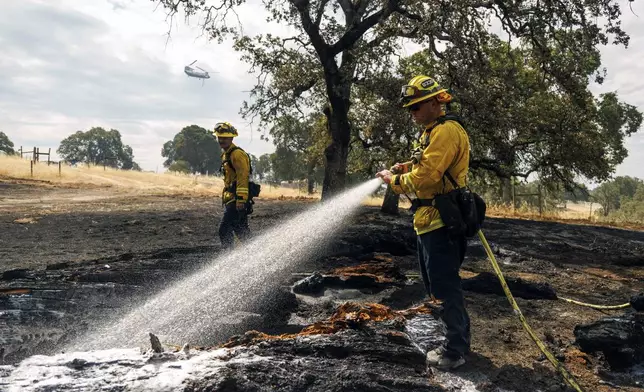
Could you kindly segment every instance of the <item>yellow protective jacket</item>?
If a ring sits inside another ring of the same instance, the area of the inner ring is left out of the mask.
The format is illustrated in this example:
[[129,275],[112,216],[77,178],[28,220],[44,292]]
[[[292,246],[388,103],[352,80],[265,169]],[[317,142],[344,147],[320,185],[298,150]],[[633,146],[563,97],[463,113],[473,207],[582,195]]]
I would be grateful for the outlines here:
[[[469,153],[470,147],[469,138],[464,128],[457,122],[453,120],[448,120],[441,123],[434,122],[427,127],[419,139],[422,151],[418,164],[404,164],[403,174],[394,175],[391,183],[393,191],[398,194],[405,193],[415,194],[418,199],[432,199],[435,195],[447,192],[455,188],[444,174],[447,170],[460,187],[467,185],[467,175],[469,168]],[[418,236],[444,226],[437,210],[431,206],[420,206],[414,215],[414,228]]]
[[248,200],[250,168],[250,159],[246,152],[233,144],[230,145],[232,146],[221,155],[222,163],[224,174],[224,189],[222,195],[222,200],[223,204],[228,204],[236,201],[239,204],[243,204]]

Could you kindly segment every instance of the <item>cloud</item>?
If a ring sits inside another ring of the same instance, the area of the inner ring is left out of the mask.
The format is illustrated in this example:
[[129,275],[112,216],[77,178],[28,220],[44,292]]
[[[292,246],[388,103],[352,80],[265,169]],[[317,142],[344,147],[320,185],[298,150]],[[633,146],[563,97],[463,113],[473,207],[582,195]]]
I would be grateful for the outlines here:
[[[169,30],[165,15],[146,2],[111,1],[107,3],[69,1],[47,2],[11,2],[3,11],[4,18],[0,25],[2,56],[0,70],[6,77],[0,78],[0,127],[9,135],[16,145],[48,147],[57,147],[61,139],[78,130],[86,130],[93,126],[118,129],[122,133],[124,141],[133,147],[136,160],[146,169],[155,170],[163,160],[160,154],[161,146],[183,127],[194,123],[209,128],[219,121],[230,121],[238,126],[243,134],[239,141],[251,152],[258,154],[271,151],[273,146],[257,139],[250,141],[250,129],[237,113],[253,80],[230,47],[214,45],[203,38],[201,43],[194,44],[199,29],[186,26],[174,32],[167,48],[164,34]],[[200,80],[189,78],[183,73],[183,66],[199,58],[198,65],[213,72],[203,86]]]
[[[255,79],[228,42],[220,45],[203,36],[196,19],[187,26],[181,17],[174,18],[170,40],[166,35],[170,26],[164,10],[150,0],[23,0],[4,3],[0,23],[0,109],[0,127],[18,146],[56,149],[61,140],[77,130],[86,130],[93,126],[119,129],[125,143],[133,147],[136,161],[146,170],[162,169],[163,159],[160,155],[161,146],[183,127],[192,124],[211,127],[218,121],[230,121],[240,129],[239,144],[256,155],[275,150],[273,145],[260,140],[257,129],[253,129],[237,114]],[[602,49],[603,61],[608,70],[608,78],[602,86],[593,86],[593,92],[617,91],[621,99],[644,110],[644,83],[640,77],[644,72],[644,64],[636,53],[644,53],[644,26],[626,9],[623,16],[623,27],[632,36],[629,50],[611,46]],[[264,23],[266,14],[259,0],[251,0],[239,9],[238,15],[246,33],[287,34],[288,26]],[[630,154],[616,173],[644,177],[644,134],[638,133],[626,141]],[[182,68],[196,59],[199,66],[211,72],[211,78],[202,85],[200,80],[187,77]],[[407,56],[418,48],[408,44]]]
[[[639,18],[629,10],[627,4],[622,2],[622,28],[631,37],[628,47],[609,45],[601,49],[603,67],[607,69],[607,77],[604,83],[599,86],[595,84],[591,86],[591,91],[597,94],[613,91],[617,93],[620,100],[635,106],[644,113],[644,78],[644,61],[642,61],[642,53],[644,53],[644,25]],[[641,130],[625,140],[629,155],[622,164],[617,167],[615,175],[626,175],[638,177],[644,179],[644,132]],[[644,8],[641,3],[635,3],[633,7],[634,12],[640,15],[644,14]]]

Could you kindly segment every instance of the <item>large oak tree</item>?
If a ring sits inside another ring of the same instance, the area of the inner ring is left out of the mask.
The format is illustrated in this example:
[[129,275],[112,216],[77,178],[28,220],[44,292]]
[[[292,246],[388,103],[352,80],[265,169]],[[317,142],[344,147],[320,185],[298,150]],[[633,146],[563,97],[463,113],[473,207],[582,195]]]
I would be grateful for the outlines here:
[[[270,15],[269,20],[291,27],[295,33],[288,37],[278,37],[268,34],[246,36],[232,22],[235,10],[246,0],[153,0],[167,8],[172,16],[182,11],[187,16],[202,15],[204,31],[213,39],[233,38],[236,47],[259,74],[257,83],[251,94],[254,100],[242,109],[244,116],[259,116],[263,122],[271,122],[275,116],[300,112],[323,104],[314,90],[323,91],[331,110],[327,112],[331,141],[325,150],[326,168],[323,190],[323,199],[344,187],[351,134],[349,117],[352,89],[356,81],[368,79],[391,67],[395,55],[400,48],[400,38],[405,37],[430,48],[435,55],[448,62],[453,72],[477,60],[488,37],[491,20],[498,20],[508,37],[521,42],[532,54],[539,69],[557,82],[560,87],[574,93],[586,75],[577,68],[588,59],[588,53],[601,44],[612,43],[627,45],[629,38],[620,26],[620,8],[616,0],[588,0],[582,3],[563,0],[504,1],[488,0],[267,0],[262,3]],[[487,164],[482,156],[480,164]],[[586,97],[576,96],[582,102]]]
[[65,160],[71,162],[86,162],[96,165],[100,165],[129,170],[142,170],[134,160],[133,151],[131,147],[123,143],[120,132],[114,128],[108,131],[101,127],[94,127],[87,131],[78,131],[62,140],[57,150],[58,154]]
[[161,152],[162,157],[166,158],[163,164],[170,170],[204,174],[212,174],[219,173],[221,166],[221,149],[214,135],[205,128],[193,124],[185,127],[170,140],[164,143]]

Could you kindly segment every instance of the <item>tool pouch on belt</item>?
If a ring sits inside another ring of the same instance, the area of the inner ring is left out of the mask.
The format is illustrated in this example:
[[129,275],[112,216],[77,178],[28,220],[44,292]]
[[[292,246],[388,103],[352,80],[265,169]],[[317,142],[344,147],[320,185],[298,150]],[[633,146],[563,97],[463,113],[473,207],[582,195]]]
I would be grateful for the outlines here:
[[261,191],[261,185],[254,182],[253,181],[249,181],[249,198],[251,199],[255,197],[258,197]]
[[[256,183],[252,181],[249,181],[249,199],[251,199],[255,197],[258,197],[261,191],[261,185]],[[231,193],[236,194],[236,185],[237,185],[236,181],[232,183],[230,187],[225,188],[225,190]]]
[[420,199],[416,198],[416,199],[411,200],[411,207],[408,209],[413,213],[415,213],[418,209],[419,207],[424,206],[433,206],[433,199]]
[[455,236],[464,235],[467,237],[472,237],[480,230],[485,217],[486,205],[483,199],[477,194],[466,188],[459,188],[455,180],[446,172],[445,174],[452,183],[455,189],[444,194],[439,194],[434,197],[434,206],[437,210],[450,235]]

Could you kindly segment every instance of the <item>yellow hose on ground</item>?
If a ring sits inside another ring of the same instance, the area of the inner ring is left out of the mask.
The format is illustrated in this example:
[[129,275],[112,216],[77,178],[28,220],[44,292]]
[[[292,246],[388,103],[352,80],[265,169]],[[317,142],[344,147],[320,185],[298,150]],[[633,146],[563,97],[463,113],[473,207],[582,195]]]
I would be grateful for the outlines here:
[[567,302],[582,306],[589,307],[594,309],[609,310],[622,309],[627,308],[631,306],[630,302],[618,305],[599,305],[586,303],[567,298],[557,296],[559,297],[557,298]]
[[583,392],[583,391],[574,378],[558,360],[548,350],[544,344],[536,335],[528,324],[526,320],[508,287],[503,275],[493,253],[482,231],[479,230],[478,235],[491,262],[492,266],[511,305],[514,311],[518,316],[525,330],[536,344],[540,350],[560,373],[568,384],[578,392]]

